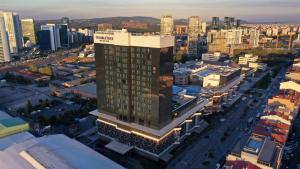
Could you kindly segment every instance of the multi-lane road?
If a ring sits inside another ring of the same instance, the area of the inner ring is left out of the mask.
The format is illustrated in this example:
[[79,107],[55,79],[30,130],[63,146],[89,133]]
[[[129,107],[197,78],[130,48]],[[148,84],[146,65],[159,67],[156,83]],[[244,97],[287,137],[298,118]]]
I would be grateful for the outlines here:
[[[236,104],[235,104],[233,108],[224,115],[214,118],[210,124],[210,129],[201,136],[195,142],[191,144],[170,162],[166,169],[215,169],[217,164],[224,159],[228,152],[232,150],[236,143],[243,138],[248,138],[255,123],[251,125],[248,123],[248,119],[251,117],[255,120],[257,113],[262,112],[265,107],[268,98],[278,92],[278,87],[281,80],[284,75],[285,71],[283,68],[280,72],[272,82],[267,90],[266,88],[265,94],[258,99],[258,103],[251,107],[247,104],[251,102],[255,99],[245,95],[243,96],[247,97],[244,101],[242,100]],[[219,118],[225,119],[225,121],[220,122]],[[224,135],[227,137],[224,139]]]

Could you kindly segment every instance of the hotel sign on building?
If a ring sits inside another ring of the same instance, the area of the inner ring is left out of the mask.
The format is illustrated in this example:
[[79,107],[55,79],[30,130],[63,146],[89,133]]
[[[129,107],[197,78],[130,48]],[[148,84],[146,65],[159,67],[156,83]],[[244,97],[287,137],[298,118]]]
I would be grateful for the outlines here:
[[114,33],[112,32],[103,31],[99,31],[95,36],[95,40],[94,38],[95,43],[102,43],[109,44],[113,44],[114,37]]

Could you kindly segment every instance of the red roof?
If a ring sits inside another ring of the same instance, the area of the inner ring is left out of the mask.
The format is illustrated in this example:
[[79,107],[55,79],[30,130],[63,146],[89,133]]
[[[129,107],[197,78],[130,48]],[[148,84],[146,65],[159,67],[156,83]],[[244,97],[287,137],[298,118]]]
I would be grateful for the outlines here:
[[246,169],[244,168],[251,169],[261,169],[261,168],[247,161],[241,161],[237,160],[235,161],[227,160],[224,166],[227,167],[233,167],[230,169]]
[[283,124],[284,123],[277,122],[270,120],[261,119],[257,124],[253,130],[253,134],[258,136],[271,137],[272,139],[273,140],[281,144],[285,143],[287,139],[289,130],[289,125]]

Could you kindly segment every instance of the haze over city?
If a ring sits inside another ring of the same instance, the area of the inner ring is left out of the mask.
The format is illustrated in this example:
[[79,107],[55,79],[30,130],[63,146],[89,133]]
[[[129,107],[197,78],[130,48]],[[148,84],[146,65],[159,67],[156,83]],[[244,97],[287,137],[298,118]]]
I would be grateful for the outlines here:
[[186,18],[192,15],[199,15],[206,20],[213,16],[239,16],[239,18],[253,22],[299,22],[300,18],[299,14],[300,8],[300,0],[216,0],[188,0],[184,1],[180,0],[125,0],[122,1],[116,0],[103,1],[99,0],[53,0],[49,1],[33,0],[20,1],[18,0],[1,0],[1,4],[0,9],[5,9],[14,11],[20,13],[24,17],[34,17],[37,19],[56,19],[62,16],[67,16],[73,19],[84,19],[101,17],[124,16],[149,16],[158,18],[165,14],[171,14],[176,18]]
[[208,169],[300,169],[300,0],[0,0],[0,169]]

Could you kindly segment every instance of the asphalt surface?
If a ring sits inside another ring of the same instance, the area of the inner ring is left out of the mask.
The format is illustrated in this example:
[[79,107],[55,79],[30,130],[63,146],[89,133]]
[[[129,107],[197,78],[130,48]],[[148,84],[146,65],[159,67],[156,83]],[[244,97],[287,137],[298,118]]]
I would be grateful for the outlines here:
[[[215,169],[217,164],[226,157],[227,153],[231,151],[237,142],[242,138],[249,137],[251,133],[252,128],[255,124],[255,122],[252,125],[247,122],[251,116],[255,120],[257,113],[262,112],[267,104],[267,100],[270,96],[274,95],[278,92],[279,88],[278,86],[286,70],[282,69],[275,79],[273,79],[269,87],[264,93],[258,100],[254,107],[247,108],[248,104],[253,101],[253,98],[247,97],[243,102],[242,100],[232,107],[233,108],[222,117],[218,117],[226,119],[224,122],[220,122],[220,120],[216,119],[212,120],[212,123],[210,123],[211,128],[206,134],[202,136],[196,141],[190,145],[181,153],[172,160],[167,167],[167,169]],[[224,135],[227,135],[225,140],[223,139]]]

